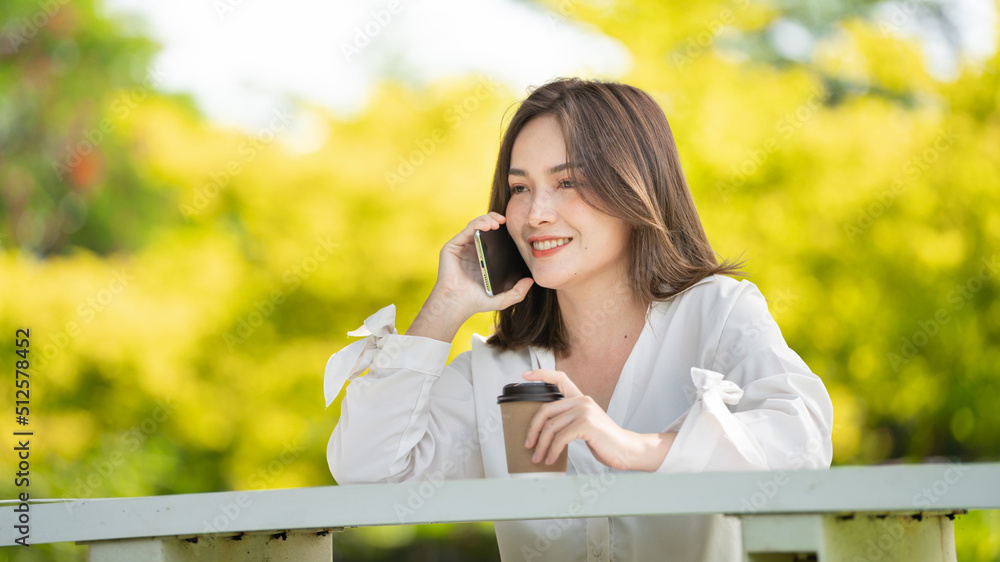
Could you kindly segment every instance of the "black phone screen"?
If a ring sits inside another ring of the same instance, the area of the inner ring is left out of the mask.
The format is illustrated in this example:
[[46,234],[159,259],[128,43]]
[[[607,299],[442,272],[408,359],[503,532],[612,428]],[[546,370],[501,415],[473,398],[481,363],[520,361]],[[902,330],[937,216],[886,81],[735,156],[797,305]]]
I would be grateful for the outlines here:
[[505,224],[501,224],[499,229],[487,231],[477,231],[477,249],[481,250],[480,257],[481,266],[487,291],[491,296],[511,289],[520,279],[531,276],[530,272],[513,240],[510,236]]

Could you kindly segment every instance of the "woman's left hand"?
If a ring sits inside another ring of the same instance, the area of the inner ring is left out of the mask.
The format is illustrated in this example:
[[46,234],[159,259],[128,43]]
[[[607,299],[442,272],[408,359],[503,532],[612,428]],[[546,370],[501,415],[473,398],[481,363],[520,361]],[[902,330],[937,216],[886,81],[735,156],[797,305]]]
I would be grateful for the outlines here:
[[673,440],[675,433],[651,434],[642,434],[623,429],[590,397],[583,394],[564,372],[551,370],[535,370],[524,373],[523,377],[530,381],[542,381],[557,385],[565,399],[547,403],[541,407],[530,422],[525,444],[527,448],[535,448],[532,461],[552,464],[572,440],[583,439],[597,460],[606,465],[617,470],[655,471],[661,465]]

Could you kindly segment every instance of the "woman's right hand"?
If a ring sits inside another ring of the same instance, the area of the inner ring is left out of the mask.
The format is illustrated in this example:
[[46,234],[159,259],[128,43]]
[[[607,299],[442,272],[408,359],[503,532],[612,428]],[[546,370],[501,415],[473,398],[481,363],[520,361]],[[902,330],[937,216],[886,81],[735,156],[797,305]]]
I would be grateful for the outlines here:
[[531,278],[522,279],[510,290],[491,297],[486,293],[474,240],[475,230],[497,230],[505,221],[505,217],[494,211],[474,219],[460,232],[445,244],[439,255],[438,277],[430,296],[408,331],[407,335],[422,335],[450,343],[460,326],[473,315],[477,313],[501,310],[522,301],[533,283]]

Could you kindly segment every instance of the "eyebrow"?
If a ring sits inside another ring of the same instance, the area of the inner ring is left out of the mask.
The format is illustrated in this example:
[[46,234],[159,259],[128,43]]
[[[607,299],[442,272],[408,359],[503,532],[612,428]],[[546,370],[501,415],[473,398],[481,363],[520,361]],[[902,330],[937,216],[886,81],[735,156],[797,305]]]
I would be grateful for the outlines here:
[[[553,167],[547,170],[547,174],[552,175],[573,167],[577,167],[571,163],[564,163]],[[509,168],[508,175],[522,176],[526,177],[528,174],[524,170],[513,168]]]

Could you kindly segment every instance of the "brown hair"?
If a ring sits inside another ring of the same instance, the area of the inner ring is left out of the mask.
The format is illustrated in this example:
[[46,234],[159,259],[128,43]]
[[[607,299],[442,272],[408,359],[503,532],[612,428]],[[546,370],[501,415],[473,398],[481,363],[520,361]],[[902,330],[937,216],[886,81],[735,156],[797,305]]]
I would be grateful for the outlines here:
[[[631,291],[646,304],[667,300],[712,274],[740,274],[740,264],[719,263],[706,237],[680,165],[678,152],[664,112],[651,96],[638,88],[619,83],[571,78],[554,80],[534,89],[516,111],[502,138],[490,195],[489,210],[505,214],[509,197],[508,174],[514,141],[526,123],[544,114],[556,117],[566,143],[570,175],[583,199],[596,209],[625,221],[631,229],[629,280]],[[496,314],[496,330],[487,343],[503,350],[515,350],[531,344],[568,354],[569,343],[559,310],[555,291],[535,284],[523,301]]]

